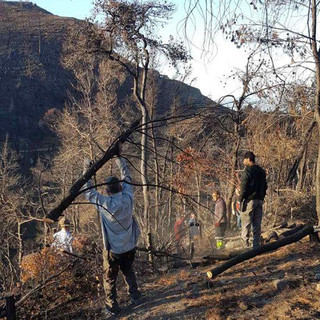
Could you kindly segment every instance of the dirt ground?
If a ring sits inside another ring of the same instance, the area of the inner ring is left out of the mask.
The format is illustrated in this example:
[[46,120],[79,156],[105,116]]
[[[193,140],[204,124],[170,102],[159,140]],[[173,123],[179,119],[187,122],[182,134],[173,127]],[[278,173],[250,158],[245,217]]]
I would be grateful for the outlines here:
[[119,302],[123,308],[117,319],[131,320],[136,319],[142,320],[147,319],[184,319],[239,320],[244,319],[248,320],[255,319],[277,320],[286,319],[320,319],[320,293],[316,288],[320,280],[315,279],[316,272],[320,272],[320,244],[310,242],[306,239],[282,248],[277,251],[259,256],[231,268],[208,283],[206,271],[218,265],[218,264],[207,267],[200,267],[193,269],[187,267],[146,279],[139,279],[144,282],[141,286],[143,297],[141,305],[134,307],[128,306],[128,298],[123,289],[119,291]]

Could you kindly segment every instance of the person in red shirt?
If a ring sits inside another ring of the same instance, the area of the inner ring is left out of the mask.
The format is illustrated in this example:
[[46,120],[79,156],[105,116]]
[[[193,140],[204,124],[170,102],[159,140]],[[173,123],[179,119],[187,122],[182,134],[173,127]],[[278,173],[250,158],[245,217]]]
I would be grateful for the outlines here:
[[186,232],[185,222],[185,218],[183,215],[179,215],[181,216],[178,216],[174,225],[174,231],[176,242],[177,254],[181,254],[182,250],[182,241],[184,237]]

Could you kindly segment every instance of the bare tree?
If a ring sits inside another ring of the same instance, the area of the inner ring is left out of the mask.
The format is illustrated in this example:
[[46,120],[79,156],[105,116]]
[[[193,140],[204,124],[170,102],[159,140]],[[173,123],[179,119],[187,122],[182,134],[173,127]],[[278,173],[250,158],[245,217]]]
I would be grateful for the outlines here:
[[96,13],[103,22],[96,37],[91,38],[91,52],[99,52],[106,55],[111,60],[116,62],[123,67],[133,80],[133,96],[141,112],[142,119],[141,136],[141,179],[143,187],[144,203],[144,219],[146,222],[146,229],[150,233],[150,220],[149,207],[147,163],[148,140],[149,130],[147,124],[150,118],[146,98],[148,75],[150,64],[150,57],[151,53],[161,53],[175,64],[179,61],[185,61],[189,58],[182,45],[174,42],[166,44],[161,41],[156,35],[156,28],[169,19],[174,8],[171,4],[151,1],[146,3],[134,2],[129,2],[121,0],[100,0],[95,2],[95,9]]
[[[319,8],[315,0],[291,2],[273,1],[264,2],[252,1],[248,4],[244,1],[236,2],[228,1],[219,6],[222,10],[216,10],[216,4],[211,0],[204,0],[195,2],[186,0],[189,5],[185,25],[187,25],[198,11],[204,12],[204,47],[208,49],[213,43],[218,30],[222,30],[225,35],[239,47],[245,45],[261,47],[262,53],[270,57],[272,70],[277,78],[287,85],[289,79],[294,80],[305,76],[306,72],[314,76],[315,82],[314,119],[320,129],[320,66],[317,28]],[[316,176],[316,207],[319,221],[320,219],[320,145],[318,142],[318,156]],[[282,66],[276,65],[274,55],[282,51],[290,57],[289,63]],[[306,142],[314,125],[312,121],[306,133]],[[302,158],[303,148],[298,158]],[[300,14],[296,15],[298,7]],[[282,91],[279,97],[284,97]],[[286,69],[286,73],[280,72]]]

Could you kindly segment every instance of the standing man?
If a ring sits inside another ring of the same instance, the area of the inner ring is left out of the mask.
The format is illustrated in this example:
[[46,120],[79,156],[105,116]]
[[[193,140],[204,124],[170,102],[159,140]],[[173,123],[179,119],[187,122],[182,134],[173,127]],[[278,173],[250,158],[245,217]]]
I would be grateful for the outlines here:
[[224,246],[224,237],[227,225],[226,206],[225,200],[221,197],[220,191],[216,190],[212,193],[213,202],[214,201],[215,202],[214,221],[214,223],[216,231],[216,246],[218,250],[221,250]]
[[[101,194],[92,188],[85,192],[85,196],[91,203],[96,205],[101,217],[102,231],[104,244],[103,257],[103,281],[106,298],[106,309],[105,311],[106,315],[116,315],[119,311],[119,307],[117,301],[116,282],[119,270],[120,269],[125,279],[131,299],[132,304],[138,304],[141,294],[137,285],[135,273],[133,267],[137,242],[140,231],[137,223],[133,215],[133,188],[129,183],[132,181],[126,160],[120,156],[120,151],[119,149],[118,156],[114,159],[121,173],[122,184],[116,176],[111,176],[106,179],[106,188],[107,196]],[[92,187],[92,183],[90,180],[85,187]],[[86,164],[86,170],[89,164]]]
[[255,164],[255,156],[253,152],[249,151],[245,153],[243,163],[246,166],[241,180],[241,187],[239,199],[241,204],[241,214],[242,232],[241,236],[247,247],[249,247],[249,241],[251,226],[252,224],[253,240],[253,249],[257,248],[260,244],[261,232],[261,225],[263,212],[262,207],[263,201],[265,197],[267,188],[266,173],[259,165]]

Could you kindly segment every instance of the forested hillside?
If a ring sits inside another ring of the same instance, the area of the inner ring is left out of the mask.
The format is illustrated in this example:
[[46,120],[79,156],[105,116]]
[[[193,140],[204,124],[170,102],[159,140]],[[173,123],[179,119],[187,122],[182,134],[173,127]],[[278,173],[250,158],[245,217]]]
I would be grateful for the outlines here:
[[[232,6],[214,21],[201,15],[204,32],[203,51],[213,50],[215,32],[220,32],[237,46],[247,48],[247,64],[244,70],[225,70],[242,85],[237,94],[227,92],[216,103],[203,96],[200,90],[187,85],[192,59],[186,45],[191,46],[187,28],[198,12],[209,12],[211,17],[215,16],[213,1],[200,1],[186,9],[184,41],[171,38],[166,43],[161,36],[161,27],[168,22],[175,9],[174,4],[158,1],[97,0],[89,21],[58,17],[29,2],[0,1],[0,128],[0,317],[28,319],[103,319],[117,314],[124,319],[289,319],[315,319],[319,316],[317,300],[309,296],[319,288],[320,273],[317,266],[319,255],[320,177],[319,116],[320,68],[316,30],[316,5],[310,1],[311,9],[300,16],[313,33],[306,38],[283,21],[281,28],[277,23],[285,4],[267,7],[270,21],[265,20],[263,3],[250,2],[249,7],[264,21],[253,25]],[[160,64],[176,70],[176,79],[170,79],[156,71]],[[291,62],[279,68],[275,61],[278,53],[290,56]],[[124,275],[130,292],[127,296],[125,283],[118,277],[119,269]],[[269,311],[276,305],[277,313]]]
[[[47,129],[43,121],[44,113],[51,109],[61,110],[70,102],[69,93],[73,96],[76,92],[73,87],[76,81],[72,71],[63,62],[64,44],[72,38],[71,30],[80,28],[85,22],[71,18],[58,17],[29,2],[0,1],[0,75],[1,79],[0,92],[2,98],[0,104],[0,117],[1,129],[0,134],[2,141],[7,133],[9,134],[11,143],[14,149],[23,155],[27,154],[27,161],[36,161],[39,152],[43,154],[56,148],[57,140]],[[157,102],[157,112],[164,114],[169,108],[175,98],[175,92],[179,92],[179,98],[182,102],[202,106],[211,102],[208,98],[204,97],[198,89],[160,75],[157,71],[150,70],[158,86],[161,97]],[[125,101],[130,94],[132,86],[132,78],[125,76],[115,89],[121,101]]]

